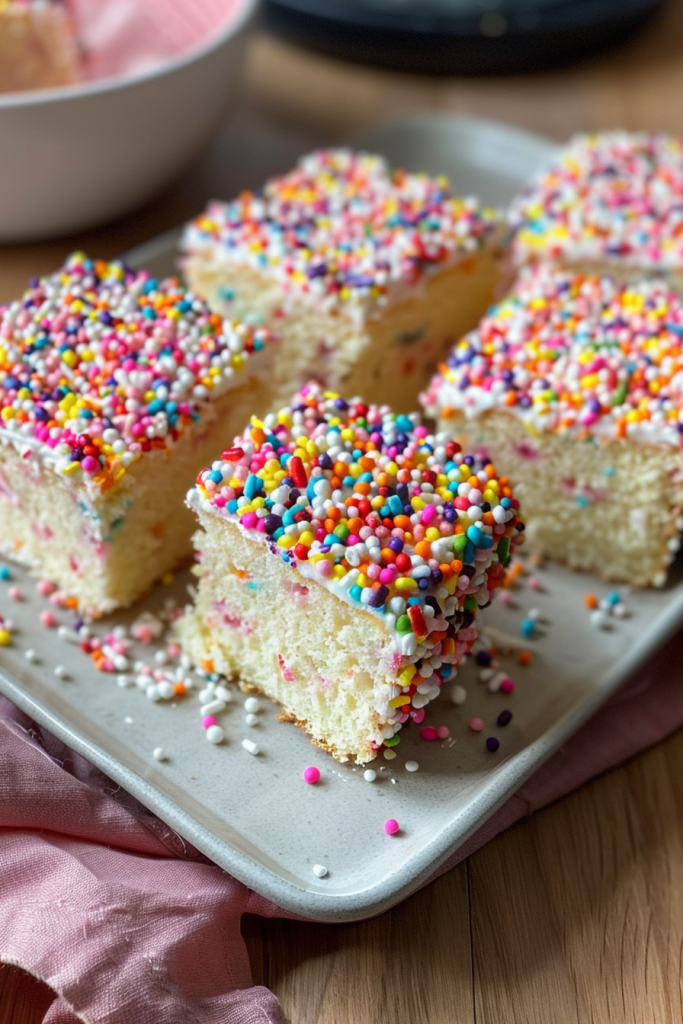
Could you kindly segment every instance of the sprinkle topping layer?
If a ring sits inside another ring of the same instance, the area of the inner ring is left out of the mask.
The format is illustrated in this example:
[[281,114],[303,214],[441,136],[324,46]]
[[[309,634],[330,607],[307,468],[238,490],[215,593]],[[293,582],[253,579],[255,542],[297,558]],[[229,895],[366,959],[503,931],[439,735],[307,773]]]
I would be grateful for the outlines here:
[[382,300],[395,282],[414,282],[455,255],[467,255],[482,246],[497,220],[493,211],[481,208],[474,200],[454,197],[447,179],[390,170],[380,157],[343,149],[318,151],[301,159],[294,171],[268,182],[261,192],[247,192],[228,204],[214,202],[188,228],[184,246],[189,253],[219,243],[224,257],[275,274],[285,287],[294,287],[300,292],[341,303]]
[[683,262],[683,144],[678,139],[662,134],[607,132],[575,137],[537,178],[528,192],[513,203],[510,215],[511,224],[516,231],[512,250],[518,264],[537,259],[560,261],[597,260],[616,261],[642,267],[679,267]]
[[503,408],[519,416],[536,429],[624,437],[629,436],[681,445],[683,433],[683,307],[679,298],[660,281],[646,281],[630,286],[619,285],[612,278],[575,275],[538,266],[523,272],[514,291],[490,311],[477,328],[457,344],[422,400],[428,410],[447,416],[451,409],[473,416],[491,408]]
[[159,282],[146,273],[133,271],[119,261],[108,263],[73,254],[60,272],[32,283],[22,299],[0,309],[0,434],[47,457],[59,473],[104,491],[113,485],[131,464],[147,451],[171,446],[186,427],[199,419],[203,404],[233,386],[252,355],[263,349],[271,337],[268,331],[226,321],[185,290],[176,279]]
[[460,446],[444,435],[431,436],[416,416],[395,415],[389,409],[346,400],[311,383],[301,392],[293,406],[259,421],[209,468],[201,472],[188,500],[207,510],[237,520],[245,529],[262,534],[273,552],[301,571],[344,592],[350,601],[384,616],[389,627],[397,632],[401,654],[412,656],[435,628],[445,642],[450,620],[458,611],[458,627],[470,625],[477,606],[488,603],[491,592],[502,580],[512,544],[520,543],[523,529],[507,478],[498,476],[494,467],[461,454]]

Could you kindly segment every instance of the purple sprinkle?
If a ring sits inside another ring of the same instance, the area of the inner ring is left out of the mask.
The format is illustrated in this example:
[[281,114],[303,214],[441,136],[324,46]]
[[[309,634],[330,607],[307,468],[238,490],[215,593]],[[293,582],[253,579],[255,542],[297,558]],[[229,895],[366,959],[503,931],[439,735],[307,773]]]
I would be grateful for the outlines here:
[[497,719],[497,724],[499,727],[503,727],[509,724],[513,716],[511,711],[505,708],[499,715]]
[[486,747],[489,752],[496,752],[499,748],[500,744],[499,740],[495,737],[488,737],[486,740]]

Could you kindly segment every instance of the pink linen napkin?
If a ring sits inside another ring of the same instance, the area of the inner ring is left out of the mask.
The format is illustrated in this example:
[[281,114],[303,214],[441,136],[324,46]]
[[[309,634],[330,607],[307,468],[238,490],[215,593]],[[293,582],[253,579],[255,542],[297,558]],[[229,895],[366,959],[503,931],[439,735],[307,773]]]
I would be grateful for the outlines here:
[[68,0],[77,28],[77,35],[84,55],[86,76],[91,80],[114,77],[122,77],[150,70],[173,59],[193,51],[220,31],[244,9],[244,0],[118,0],[114,3],[101,0]]
[[[246,912],[269,916],[290,916],[214,866],[106,777],[0,698],[0,962],[16,965],[44,981],[57,993],[44,1018],[44,1024],[135,1024],[152,1020],[157,1024],[284,1024],[278,1001],[266,988],[252,985],[248,959],[240,931],[240,917]],[[580,784],[655,743],[683,725],[683,688],[678,677],[683,641],[681,633],[641,671],[610,702],[461,848],[434,876],[443,873],[514,822],[566,794]]]

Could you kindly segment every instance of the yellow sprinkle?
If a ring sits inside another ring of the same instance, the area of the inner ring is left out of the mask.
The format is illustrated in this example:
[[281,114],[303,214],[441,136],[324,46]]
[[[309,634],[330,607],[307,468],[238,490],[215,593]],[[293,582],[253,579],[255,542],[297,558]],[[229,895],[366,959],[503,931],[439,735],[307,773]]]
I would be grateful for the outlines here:
[[12,640],[10,632],[6,629],[0,629],[0,646],[8,646],[11,644]]
[[395,586],[397,590],[404,590],[413,589],[417,587],[418,585],[417,581],[409,577],[400,577],[395,580]]

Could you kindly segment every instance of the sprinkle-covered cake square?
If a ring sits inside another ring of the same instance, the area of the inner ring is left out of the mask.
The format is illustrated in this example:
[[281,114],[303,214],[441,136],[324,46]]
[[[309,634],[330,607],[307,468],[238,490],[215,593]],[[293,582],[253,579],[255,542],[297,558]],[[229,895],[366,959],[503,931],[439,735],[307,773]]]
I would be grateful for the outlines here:
[[491,301],[499,276],[498,217],[473,199],[457,197],[446,179],[390,169],[381,157],[345,150],[323,150],[304,157],[293,171],[267,182],[261,191],[244,193],[230,203],[214,202],[187,227],[183,242],[185,271],[191,288],[223,313],[270,325],[282,339],[273,367],[277,404],[286,404],[302,385],[313,378],[349,396],[360,392],[377,403],[388,402],[398,411],[410,411],[436,364],[461,333],[474,326]]
[[269,401],[270,390],[261,380],[269,355],[271,336],[267,330],[225,321],[173,279],[160,282],[119,262],[94,261],[76,253],[57,274],[32,282],[22,299],[0,309],[0,552],[34,569],[77,600],[81,610],[98,615],[135,601],[161,576],[191,554],[192,519],[182,502],[199,468],[214,455],[222,437],[237,430],[256,403]]
[[283,715],[301,725],[318,745],[343,761],[368,762],[383,745],[397,745],[403,725],[422,721],[427,706],[476,641],[476,615],[502,581],[512,548],[523,542],[523,527],[508,481],[490,464],[465,455],[447,434],[431,435],[415,413],[409,417],[356,399],[349,402],[313,383],[302,391],[291,406],[257,421],[200,474],[187,499],[201,523],[196,538],[199,585],[195,604],[178,623],[179,637],[186,652],[202,670],[238,678],[243,687],[260,690],[283,706]]

